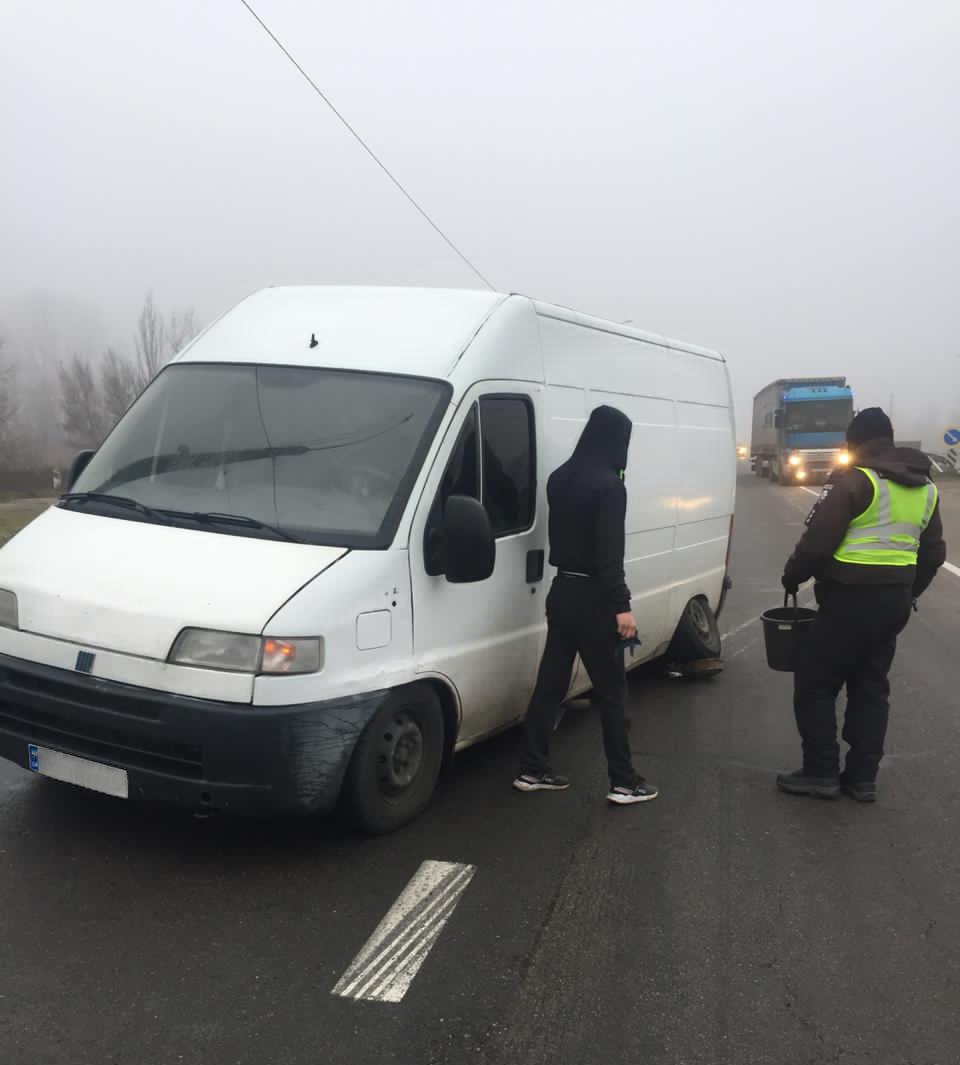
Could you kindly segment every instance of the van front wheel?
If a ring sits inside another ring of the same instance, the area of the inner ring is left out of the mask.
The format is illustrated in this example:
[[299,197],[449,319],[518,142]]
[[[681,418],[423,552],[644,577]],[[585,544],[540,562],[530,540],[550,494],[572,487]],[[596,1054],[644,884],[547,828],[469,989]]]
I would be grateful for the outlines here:
[[355,749],[345,778],[341,797],[344,811],[356,827],[371,834],[387,833],[414,819],[428,804],[435,789],[443,758],[444,728],[442,709],[436,695],[426,686],[414,685],[390,693],[363,733]]
[[687,662],[720,657],[722,648],[722,642],[716,617],[705,598],[697,597],[688,603],[682,615],[668,653],[668,657],[677,662]]

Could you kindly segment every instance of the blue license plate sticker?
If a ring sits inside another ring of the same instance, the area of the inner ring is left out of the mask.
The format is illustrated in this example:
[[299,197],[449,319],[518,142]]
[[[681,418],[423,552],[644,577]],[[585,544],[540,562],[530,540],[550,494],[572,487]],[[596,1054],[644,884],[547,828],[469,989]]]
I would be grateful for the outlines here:
[[37,745],[29,744],[28,747],[29,769],[34,772],[39,772],[39,749]]

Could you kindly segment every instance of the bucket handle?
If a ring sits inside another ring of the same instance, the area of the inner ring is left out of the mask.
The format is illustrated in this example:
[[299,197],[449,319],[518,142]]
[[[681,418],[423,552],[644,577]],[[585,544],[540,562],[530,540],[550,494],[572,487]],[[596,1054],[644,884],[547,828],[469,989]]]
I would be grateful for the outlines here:
[[795,622],[799,620],[799,609],[797,595],[785,592],[784,597],[784,609],[787,608],[789,600],[793,599],[794,619]]

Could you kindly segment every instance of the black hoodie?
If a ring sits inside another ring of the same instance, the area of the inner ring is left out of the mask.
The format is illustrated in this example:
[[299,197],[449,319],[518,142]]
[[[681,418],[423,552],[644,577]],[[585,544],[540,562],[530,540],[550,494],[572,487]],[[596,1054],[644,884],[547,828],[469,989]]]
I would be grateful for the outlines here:
[[[917,567],[875,566],[853,565],[835,561],[833,556],[844,539],[850,523],[867,509],[873,499],[873,487],[868,477],[855,467],[833,473],[806,521],[807,528],[785,568],[784,583],[797,586],[814,576],[817,580],[845,584],[912,584],[914,597],[919,596],[929,586],[946,556],[939,501],[927,528],[920,538]],[[874,439],[857,447],[854,457],[855,464],[874,470],[878,475],[899,484],[920,487],[929,482],[930,461],[922,452],[908,448],[897,448],[888,439]]]
[[555,471],[548,481],[550,561],[558,570],[590,576],[600,585],[614,613],[629,612],[631,596],[624,575],[626,492],[622,477],[626,466],[632,423],[621,411],[602,405],[592,412],[571,459]]

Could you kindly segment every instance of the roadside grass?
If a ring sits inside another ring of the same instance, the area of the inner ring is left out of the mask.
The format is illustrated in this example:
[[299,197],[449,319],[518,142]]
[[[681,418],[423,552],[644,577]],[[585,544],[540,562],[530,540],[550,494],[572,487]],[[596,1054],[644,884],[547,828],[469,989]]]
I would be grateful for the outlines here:
[[50,505],[48,501],[34,500],[0,505],[0,547],[5,543]]

